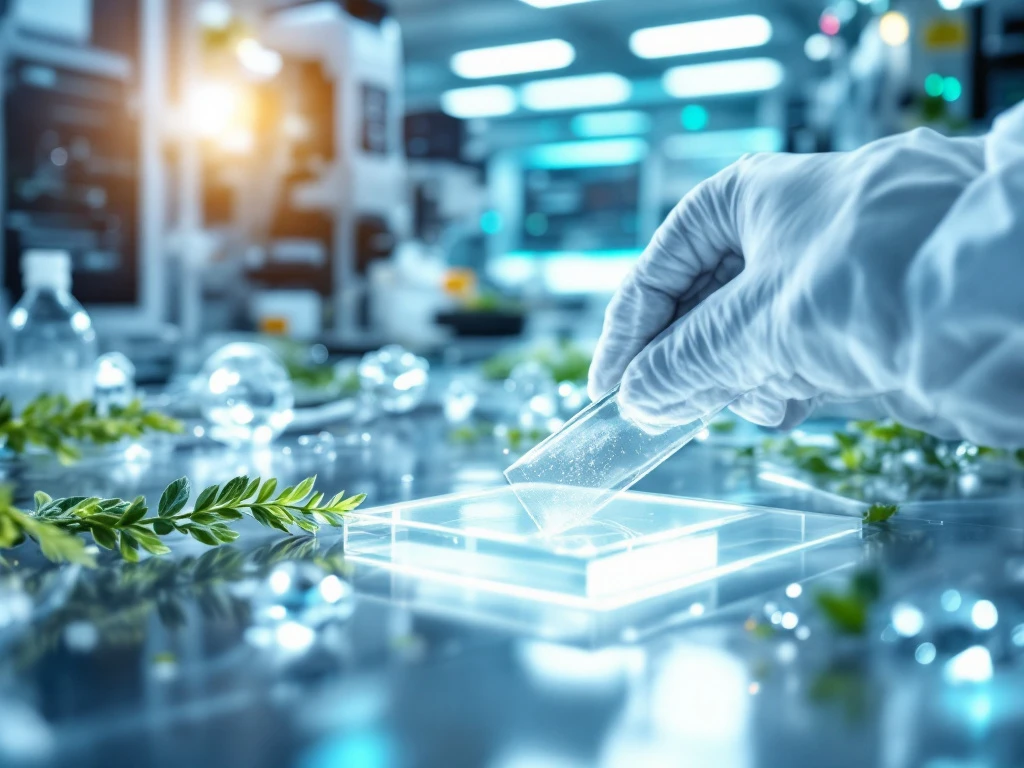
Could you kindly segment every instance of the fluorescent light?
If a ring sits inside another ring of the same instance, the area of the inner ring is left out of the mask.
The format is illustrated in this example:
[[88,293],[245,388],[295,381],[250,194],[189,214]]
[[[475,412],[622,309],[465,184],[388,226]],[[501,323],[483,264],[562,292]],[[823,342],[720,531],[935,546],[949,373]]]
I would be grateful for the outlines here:
[[640,162],[647,154],[648,146],[645,141],[635,138],[623,138],[589,141],[565,142],[535,146],[526,152],[525,161],[526,167],[545,169],[558,169],[631,165]]
[[575,50],[572,45],[561,39],[545,40],[464,51],[454,55],[451,60],[452,71],[461,77],[469,79],[478,79],[560,69],[567,67],[575,61]]
[[583,138],[590,138],[614,136],[624,136],[634,134],[643,134],[651,131],[651,117],[646,113],[634,110],[619,110],[621,111],[598,112],[581,114],[573,118],[571,126],[574,133]]
[[772,38],[772,26],[769,20],[759,15],[736,16],[641,29],[631,34],[630,47],[634,54],[642,58],[650,59],[721,51],[760,46],[766,44]]
[[663,144],[663,151],[666,157],[673,160],[691,160],[709,158],[734,158],[750,152],[781,152],[783,141],[781,133],[776,128],[759,127],[752,128],[695,133],[679,134],[668,137]]
[[564,110],[617,104],[627,101],[632,93],[631,83],[620,75],[612,73],[601,73],[588,75],[533,81],[522,86],[521,97],[523,105],[532,110],[541,111]]
[[663,86],[668,94],[677,98],[685,98],[764,91],[769,90],[779,85],[784,79],[785,70],[777,60],[766,58],[754,58],[733,61],[681,66],[670,69],[663,76]]
[[524,2],[534,7],[538,8],[545,9],[593,1],[591,0],[521,0]]
[[451,116],[464,119],[502,116],[510,114],[516,110],[517,106],[515,92],[507,86],[492,85],[449,90],[442,94],[441,99],[442,110]]

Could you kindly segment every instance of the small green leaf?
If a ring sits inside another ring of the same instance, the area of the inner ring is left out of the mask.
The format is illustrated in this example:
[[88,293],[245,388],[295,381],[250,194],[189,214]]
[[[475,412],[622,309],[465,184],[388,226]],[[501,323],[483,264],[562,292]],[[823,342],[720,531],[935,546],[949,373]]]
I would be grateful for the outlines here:
[[200,526],[189,526],[187,529],[188,533],[199,542],[209,546],[216,546],[220,543],[210,530]]
[[171,523],[163,520],[158,520],[153,522],[152,526],[155,533],[160,536],[170,535],[175,529]]
[[35,506],[37,511],[44,507],[52,501],[52,498],[46,493],[42,491],[35,491],[34,498]]
[[219,518],[217,514],[204,512],[205,513],[194,513],[189,517],[190,522],[198,525],[205,526],[216,522]]
[[252,479],[241,494],[241,499],[244,500],[248,499],[256,492],[260,485],[261,477],[257,477]]
[[121,554],[124,559],[130,562],[139,562],[139,555],[137,549],[137,544],[133,538],[126,532],[122,531],[119,538],[119,549]]
[[886,522],[899,512],[899,505],[875,503],[863,513],[862,520],[865,524],[873,524]]
[[272,497],[277,487],[277,482],[276,478],[269,478],[263,485],[256,499],[256,503],[263,503]]
[[194,506],[194,511],[199,512],[204,511],[214,504],[219,489],[219,485],[211,485],[202,491],[198,497]]
[[249,481],[247,476],[240,476],[234,478],[224,485],[217,499],[217,504],[230,504],[239,501],[242,493],[247,486]]
[[123,513],[121,517],[117,522],[117,528],[129,527],[144,518],[148,511],[145,498],[140,495],[135,498]]
[[161,496],[158,506],[158,516],[166,518],[172,517],[182,510],[188,500],[190,493],[190,483],[186,476],[175,480],[167,486]]
[[171,552],[170,548],[161,542],[159,538],[139,528],[133,528],[132,533],[133,537],[137,540],[140,546],[148,552],[155,555],[162,555]]
[[98,545],[106,549],[111,550],[116,549],[118,545],[117,537],[115,533],[109,529],[96,527],[89,530],[93,538]]

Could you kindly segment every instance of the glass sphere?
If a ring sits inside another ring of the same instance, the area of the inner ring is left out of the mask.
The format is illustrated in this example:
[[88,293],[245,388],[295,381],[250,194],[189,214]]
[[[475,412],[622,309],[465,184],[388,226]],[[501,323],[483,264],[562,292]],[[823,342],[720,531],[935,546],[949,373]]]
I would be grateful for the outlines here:
[[426,360],[413,354],[399,345],[388,345],[375,352],[367,353],[359,364],[358,373],[362,390],[373,397],[376,403],[385,411],[391,413],[405,413],[413,410],[424,400],[429,380],[429,365]]
[[130,404],[135,397],[135,366],[128,357],[118,351],[101,355],[95,362],[93,397],[100,413],[108,413],[111,407],[124,407]]
[[464,377],[456,377],[449,383],[444,396],[443,408],[447,421],[452,424],[461,424],[470,420],[479,402],[479,389],[475,381]]
[[292,383],[286,368],[277,356],[264,346],[251,343],[232,343],[223,347],[208,358],[202,369],[200,379],[203,383],[201,394],[202,412],[211,425],[210,435],[221,442],[235,443],[249,441],[259,444],[267,444],[276,438],[292,420],[294,399]]

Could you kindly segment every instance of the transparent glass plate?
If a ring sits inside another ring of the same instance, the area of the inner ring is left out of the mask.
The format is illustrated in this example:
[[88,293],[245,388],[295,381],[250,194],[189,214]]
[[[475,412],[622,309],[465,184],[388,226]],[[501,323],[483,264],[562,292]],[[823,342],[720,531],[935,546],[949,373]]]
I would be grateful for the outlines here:
[[[510,487],[355,511],[348,517],[345,529],[346,558],[352,562],[376,566],[413,578],[439,581],[471,591],[483,591],[525,601],[540,602],[593,611],[616,610],[702,584],[838,538],[859,535],[860,523],[858,519],[634,492],[621,493],[585,524],[557,536],[541,535]],[[559,488],[534,488],[530,491],[559,493]]]

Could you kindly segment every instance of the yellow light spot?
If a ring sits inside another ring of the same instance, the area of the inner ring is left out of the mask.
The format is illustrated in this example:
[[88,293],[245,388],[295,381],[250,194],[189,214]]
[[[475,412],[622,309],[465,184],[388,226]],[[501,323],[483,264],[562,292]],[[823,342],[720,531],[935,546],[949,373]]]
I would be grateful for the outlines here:
[[895,47],[903,45],[908,41],[910,33],[910,25],[906,16],[899,12],[895,11],[890,11],[882,16],[879,23],[879,34],[883,42],[888,45]]

